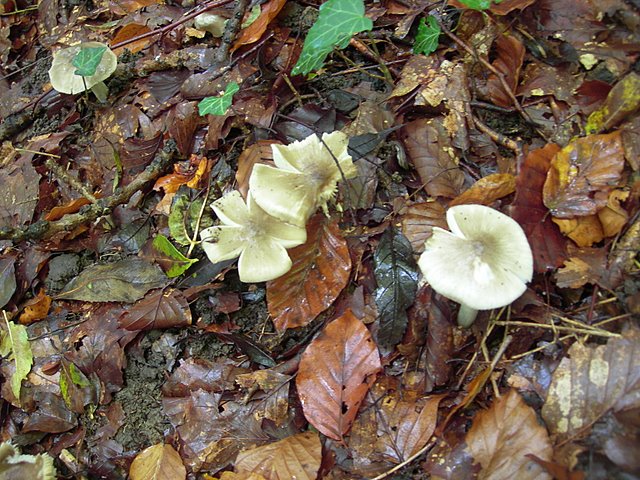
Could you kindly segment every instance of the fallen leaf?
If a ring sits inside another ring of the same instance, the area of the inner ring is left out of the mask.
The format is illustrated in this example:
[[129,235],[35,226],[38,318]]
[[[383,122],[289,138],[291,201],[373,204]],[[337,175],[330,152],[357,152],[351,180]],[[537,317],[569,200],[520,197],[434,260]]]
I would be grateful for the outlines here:
[[13,364],[14,368],[8,380],[10,384],[12,392],[18,404],[20,403],[20,396],[22,380],[26,378],[30,371],[33,364],[33,355],[29,341],[26,327],[6,320],[6,316],[3,327],[0,331],[2,335],[0,345],[0,356],[5,357]]
[[438,73],[438,61],[436,56],[416,55],[412,55],[403,67],[400,77],[393,90],[390,97],[404,96],[412,91],[419,86],[429,83]]
[[145,449],[136,456],[133,461],[129,470],[129,475],[131,480],[175,480],[186,479],[186,469],[179,455],[171,445],[167,444],[156,444]]
[[308,421],[323,434],[337,441],[343,441],[343,437],[349,430],[356,416],[360,405],[381,368],[380,360],[377,348],[364,324],[353,315],[350,310],[327,325],[319,336],[312,341],[304,352],[300,361],[296,383],[304,414]]
[[516,191],[516,179],[513,175],[496,173],[497,174],[491,174],[481,178],[477,181],[468,189],[449,203],[449,207],[457,205],[468,204],[475,204],[490,205],[497,200],[511,194]]
[[631,116],[640,109],[640,75],[632,71],[619,80],[614,87],[610,90],[604,103],[599,109],[591,113],[585,128],[588,133],[597,133],[608,130],[618,125],[627,118]]
[[303,432],[270,444],[240,452],[235,463],[235,471],[242,474],[258,474],[269,480],[316,480],[322,457],[322,446],[318,434],[314,432]]
[[[112,46],[131,39],[146,34],[152,30],[146,25],[134,23],[130,23],[121,27],[109,44]],[[152,39],[148,37],[129,43],[125,46],[117,48],[112,51],[119,57],[125,50],[129,50],[132,53],[136,53],[146,48],[152,43]]]
[[168,278],[172,278],[180,276],[194,264],[199,259],[190,259],[186,257],[171,243],[169,239],[159,233],[153,240],[151,245],[153,250],[158,254],[153,256],[153,260],[163,268]]
[[283,425],[288,419],[288,414],[290,405],[289,400],[289,388],[291,376],[282,374],[270,369],[266,369],[236,376],[236,383],[246,390],[251,392],[257,386],[267,395],[254,410],[254,415],[271,420],[277,426]]
[[605,237],[612,237],[619,234],[627,223],[629,218],[629,214],[620,204],[628,199],[630,191],[615,190],[610,193],[606,206],[598,212],[598,217],[602,226],[603,233]]
[[30,157],[23,155],[17,161],[0,169],[0,183],[3,187],[0,190],[0,227],[19,227],[31,221],[38,200],[40,175],[36,171],[31,163]]
[[17,287],[15,273],[15,265],[16,257],[9,255],[3,255],[0,259],[0,308],[4,307],[9,302]]
[[640,330],[632,326],[621,337],[609,339],[605,345],[587,345],[577,342],[573,344],[554,372],[545,403],[542,408],[542,416],[549,430],[561,440],[573,438],[583,434],[599,419],[609,411],[620,412],[637,410],[640,406],[640,371],[637,367],[640,363]]
[[261,5],[261,12],[259,17],[247,27],[240,31],[232,48],[233,51],[244,45],[254,43],[260,39],[266,30],[269,24],[279,13],[286,3],[286,0],[269,0],[269,1]]
[[57,206],[51,209],[51,211],[46,214],[44,218],[48,221],[53,221],[57,220],[61,218],[66,214],[77,213],[80,209],[82,207],[91,203],[86,197],[81,197],[76,199],[72,200],[65,204],[61,206]]
[[555,218],[570,218],[595,214],[607,204],[608,193],[620,182],[624,163],[624,153],[622,145],[620,131],[608,134],[594,135],[576,139],[556,154],[551,163],[543,189],[544,204],[550,209]]
[[600,242],[604,237],[602,226],[597,215],[589,215],[570,219],[556,218],[551,219],[560,229],[560,231],[571,239],[580,247],[589,247],[595,243]]
[[513,106],[513,102],[511,97],[517,89],[521,70],[524,59],[525,49],[523,44],[515,37],[511,35],[499,35],[495,42],[496,50],[496,58],[492,63],[496,70],[501,73],[507,85],[511,91],[511,95],[505,90],[499,78],[493,72],[489,77],[485,86],[481,89],[486,96],[496,105],[507,108]]
[[162,287],[166,284],[167,278],[159,267],[151,264],[140,258],[135,257],[108,264],[90,266],[69,282],[55,299],[74,300],[93,302],[121,302],[132,303],[141,298],[150,290]]
[[424,251],[426,241],[432,234],[433,227],[438,227],[444,229],[449,229],[445,218],[446,210],[438,201],[413,204],[401,211],[401,218],[402,232],[410,242],[414,253],[419,254]]
[[159,290],[146,296],[141,300],[130,306],[124,314],[120,317],[119,322],[120,327],[133,331],[157,329],[162,329],[182,327],[190,325],[192,320],[191,313],[188,302],[180,291],[174,289],[166,291]]
[[377,341],[384,346],[394,346],[400,342],[407,326],[407,317],[406,310],[414,301],[417,288],[418,276],[418,270],[409,241],[397,229],[390,227],[384,233],[374,254],[374,273],[378,287],[375,292],[375,300],[378,311],[379,328],[377,332]]
[[34,298],[26,302],[23,306],[24,308],[19,317],[19,324],[27,325],[46,318],[50,308],[52,300],[51,297],[46,294],[43,287]]
[[597,284],[608,289],[608,283],[604,274],[606,273],[607,255],[605,250],[601,248],[570,248],[571,257],[565,261],[564,266],[558,269],[555,276],[558,288],[579,288],[588,283]]
[[332,304],[347,284],[351,270],[351,260],[346,242],[342,237],[337,223],[333,222],[327,224],[324,215],[318,214],[307,223],[307,242],[288,251],[293,263],[291,270],[281,277],[267,283],[267,299],[269,312],[278,331],[282,332],[287,329],[306,325]]
[[543,203],[543,187],[552,158],[560,149],[557,145],[549,144],[543,148],[534,150],[527,155],[516,180],[516,195],[511,208],[511,217],[521,225],[527,236],[533,252],[535,272],[542,273],[560,266],[566,257],[566,240],[551,220],[548,210]]
[[249,188],[249,178],[253,168],[256,163],[268,163],[272,158],[271,144],[276,143],[272,141],[260,140],[248,147],[239,155],[237,163],[236,180],[239,190],[242,194],[246,199]]
[[535,411],[524,402],[516,390],[511,389],[506,395],[494,401],[490,408],[477,414],[466,437],[467,450],[471,453],[475,461],[481,463],[481,469],[478,475],[478,479],[516,478],[520,480],[549,480],[553,478],[539,465],[526,456],[533,455],[545,461],[552,460],[552,447],[547,431],[537,420]]

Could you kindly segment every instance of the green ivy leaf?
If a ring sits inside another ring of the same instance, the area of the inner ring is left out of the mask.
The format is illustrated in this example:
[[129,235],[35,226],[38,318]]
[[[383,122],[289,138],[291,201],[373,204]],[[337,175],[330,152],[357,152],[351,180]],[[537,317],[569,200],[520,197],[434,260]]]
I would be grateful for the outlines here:
[[167,277],[172,278],[180,276],[183,273],[192,265],[198,261],[198,259],[190,259],[186,257],[172,244],[168,238],[162,235],[157,235],[154,239],[152,243],[153,248],[170,259],[170,263],[165,261],[161,262],[164,266]]
[[424,17],[420,21],[415,39],[415,43],[413,49],[413,53],[428,55],[432,53],[437,49],[439,36],[441,32],[440,26],[439,26],[435,17],[430,14],[425,21]]
[[503,0],[458,0],[468,8],[476,10],[486,10],[490,8],[492,3],[499,3]]
[[307,34],[300,57],[292,70],[291,75],[306,74],[321,67],[328,54],[332,51],[334,47],[345,48],[354,34],[372,29],[373,23],[370,19],[364,16],[364,5],[363,0],[329,0],[320,6],[318,18]]
[[235,82],[230,82],[226,87],[224,92],[221,96],[215,97],[207,97],[200,101],[198,105],[200,117],[208,114],[217,115],[225,115],[233,100],[233,95],[239,91],[239,85]]
[[11,376],[10,381],[11,389],[13,394],[18,401],[20,400],[21,383],[27,376],[31,369],[33,362],[33,354],[30,346],[26,327],[9,321],[5,321],[6,329],[3,333],[2,340],[0,343],[0,356],[4,357],[9,356],[10,361],[13,361],[15,365],[15,370]]
[[89,77],[95,75],[97,68],[101,61],[103,56],[107,49],[107,47],[82,47],[72,60],[72,66],[78,67],[73,74],[85,77]]

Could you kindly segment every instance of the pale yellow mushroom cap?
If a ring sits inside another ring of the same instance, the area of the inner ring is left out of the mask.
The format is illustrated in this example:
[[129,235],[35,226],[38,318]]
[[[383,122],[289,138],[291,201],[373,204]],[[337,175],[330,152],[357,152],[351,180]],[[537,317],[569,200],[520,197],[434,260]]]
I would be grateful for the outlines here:
[[[68,94],[77,94],[93,87],[107,79],[115,70],[117,66],[117,57],[107,45],[99,42],[85,42],[80,44],[57,51],[53,56],[53,61],[49,71],[49,75],[52,86],[57,92]],[[75,56],[80,52],[81,48],[99,48],[106,47],[107,49],[104,53],[94,75],[85,77],[83,82],[83,77],[74,73],[78,69],[72,63]]]
[[532,252],[524,232],[516,221],[496,210],[482,205],[462,205],[449,208],[446,217],[451,232],[435,227],[432,236],[426,241],[424,253],[420,256],[418,264],[426,280],[435,291],[452,300],[476,310],[484,310],[502,307],[514,301],[523,294],[533,274],[533,259]]

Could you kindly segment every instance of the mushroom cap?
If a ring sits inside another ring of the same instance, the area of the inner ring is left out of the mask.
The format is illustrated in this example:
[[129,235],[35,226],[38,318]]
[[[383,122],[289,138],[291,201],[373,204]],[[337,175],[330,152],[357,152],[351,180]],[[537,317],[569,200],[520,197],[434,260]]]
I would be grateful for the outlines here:
[[531,280],[533,273],[533,256],[524,231],[516,221],[495,209],[481,205],[461,205],[448,209],[446,216],[450,232],[434,226],[432,236],[426,241],[425,251],[420,257],[418,263],[426,280],[435,291],[448,298],[477,310],[484,310],[501,307],[515,301],[526,289],[526,282]]
[[[53,55],[53,61],[49,71],[50,82],[55,90],[61,93],[72,94],[80,93],[107,79],[115,70],[117,66],[117,57],[107,45],[100,42],[95,42],[86,42],[60,50]],[[107,49],[104,53],[94,75],[87,77],[83,77],[74,73],[78,69],[72,63],[75,56],[79,53],[82,48],[99,48],[106,47]]]
[[225,26],[227,19],[219,15],[205,12],[196,17],[194,21],[194,26],[196,29],[205,31],[211,33],[212,36],[217,38],[222,37],[224,32]]

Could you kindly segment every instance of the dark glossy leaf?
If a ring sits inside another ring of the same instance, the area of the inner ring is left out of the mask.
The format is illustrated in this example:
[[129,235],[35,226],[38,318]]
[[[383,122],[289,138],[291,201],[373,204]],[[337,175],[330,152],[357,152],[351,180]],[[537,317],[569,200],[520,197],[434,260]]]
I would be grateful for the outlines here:
[[0,309],[8,303],[16,289],[15,266],[15,258],[11,256],[6,256],[0,259]]
[[192,318],[188,303],[186,299],[179,290],[164,291],[160,290],[147,296],[129,308],[119,319],[119,326],[129,330],[141,330],[162,329],[186,326],[191,324]]
[[250,358],[250,360],[261,365],[269,368],[275,366],[276,364],[271,355],[259,345],[246,336],[238,334],[216,333],[217,336],[222,339],[233,343],[246,355]]
[[104,47],[85,47],[81,48],[72,61],[72,65],[77,68],[74,72],[75,75],[86,77],[95,75],[97,68],[101,61],[103,56],[107,49],[105,45]]
[[418,274],[411,245],[405,236],[399,231],[390,226],[382,236],[374,257],[375,266],[374,271],[378,287],[375,293],[375,301],[377,306],[380,326],[378,332],[378,339],[381,345],[388,346],[394,346],[401,340],[407,325],[407,315],[406,310],[414,301],[417,288]]
[[365,156],[374,150],[379,144],[385,140],[390,133],[402,127],[401,126],[398,126],[383,130],[377,133],[367,133],[349,138],[348,151],[354,161]]
[[158,266],[153,265],[142,259],[135,257],[121,260],[117,262],[103,265],[94,265],[86,269],[64,287],[63,291],[56,297],[57,299],[86,301],[93,302],[122,302],[131,303],[143,297],[149,290],[162,287],[166,284],[167,278]]

